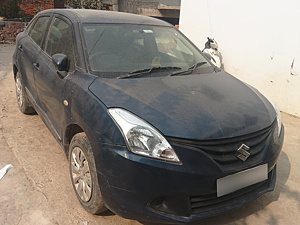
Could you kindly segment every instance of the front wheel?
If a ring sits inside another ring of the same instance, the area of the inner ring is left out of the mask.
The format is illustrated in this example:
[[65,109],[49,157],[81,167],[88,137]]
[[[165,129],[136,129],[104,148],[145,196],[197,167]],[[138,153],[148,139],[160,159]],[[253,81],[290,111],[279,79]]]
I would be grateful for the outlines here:
[[73,187],[79,200],[81,204],[85,209],[87,211],[92,214],[98,214],[106,210],[99,186],[98,181],[96,170],[95,162],[92,149],[89,141],[85,133],[78,133],[72,138],[69,150],[69,157],[70,173]]
[[21,112],[25,114],[31,114],[35,112],[34,108],[31,105],[27,97],[23,84],[21,77],[19,72],[17,72],[15,79],[16,94],[17,100],[18,105]]

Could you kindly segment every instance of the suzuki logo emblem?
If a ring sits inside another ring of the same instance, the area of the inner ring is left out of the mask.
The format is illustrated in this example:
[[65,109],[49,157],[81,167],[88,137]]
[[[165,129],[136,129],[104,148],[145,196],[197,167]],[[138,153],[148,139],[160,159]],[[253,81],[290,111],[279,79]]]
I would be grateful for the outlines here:
[[237,152],[238,151],[240,154],[236,157],[243,161],[246,161],[247,159],[250,155],[251,154],[247,151],[251,148],[250,147],[244,144],[243,144],[238,148]]

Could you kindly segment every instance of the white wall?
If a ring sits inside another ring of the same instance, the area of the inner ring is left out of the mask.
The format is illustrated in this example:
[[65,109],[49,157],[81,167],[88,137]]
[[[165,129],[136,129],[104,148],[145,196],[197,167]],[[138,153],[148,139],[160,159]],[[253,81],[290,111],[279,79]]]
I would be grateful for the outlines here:
[[[215,38],[219,45],[219,49],[223,56],[223,61],[225,70],[230,73],[260,90],[262,93],[274,99],[278,104],[281,110],[300,117],[300,0],[255,0],[251,1],[231,0],[181,0],[180,25],[180,30],[192,40],[202,50],[208,36]],[[294,60],[293,69],[290,68]]]

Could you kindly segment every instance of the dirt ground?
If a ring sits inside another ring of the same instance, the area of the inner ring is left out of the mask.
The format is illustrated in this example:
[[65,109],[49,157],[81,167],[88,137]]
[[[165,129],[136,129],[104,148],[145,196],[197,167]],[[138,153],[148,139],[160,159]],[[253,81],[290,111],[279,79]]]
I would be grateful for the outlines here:
[[[97,225],[137,225],[142,223],[135,221],[124,219],[110,212],[100,216],[94,216],[84,211],[77,200],[70,181],[67,160],[62,150],[41,120],[38,115],[26,116],[19,112],[16,101],[11,59],[15,45],[0,45],[0,169],[7,164],[12,164],[13,168],[0,180],[0,225],[23,225],[27,224],[34,225]],[[300,118],[282,113],[282,117],[286,132],[284,146],[278,162],[278,174],[276,188],[273,192],[266,194],[255,201],[237,210],[221,215],[192,223],[192,225],[222,225],[226,224],[235,225],[255,225],[259,224],[280,225],[300,224],[300,124]]]

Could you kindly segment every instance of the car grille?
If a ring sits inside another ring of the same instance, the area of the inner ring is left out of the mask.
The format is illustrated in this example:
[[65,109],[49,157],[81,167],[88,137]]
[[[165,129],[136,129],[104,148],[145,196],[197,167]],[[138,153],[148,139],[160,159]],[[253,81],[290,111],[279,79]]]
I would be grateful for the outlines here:
[[[235,171],[239,168],[241,170],[257,164],[263,160],[269,143],[268,139],[272,137],[273,130],[276,125],[275,120],[272,125],[260,131],[243,136],[225,139],[204,141],[193,140],[173,138],[168,138],[168,140],[171,144],[180,146],[191,147],[196,150],[204,152],[207,155],[213,160],[226,172]],[[251,148],[247,151],[251,154],[250,155],[245,162],[237,157],[240,154],[237,150],[243,143]]]

